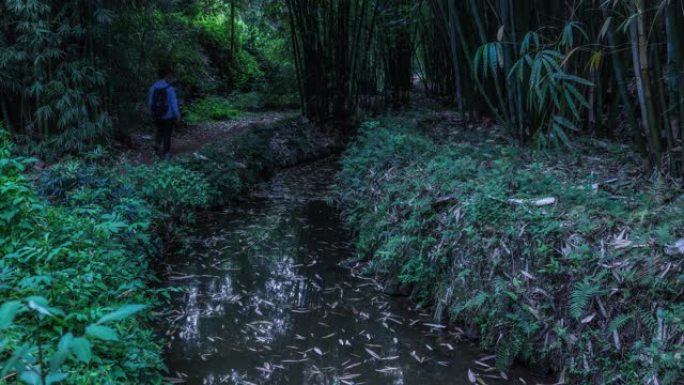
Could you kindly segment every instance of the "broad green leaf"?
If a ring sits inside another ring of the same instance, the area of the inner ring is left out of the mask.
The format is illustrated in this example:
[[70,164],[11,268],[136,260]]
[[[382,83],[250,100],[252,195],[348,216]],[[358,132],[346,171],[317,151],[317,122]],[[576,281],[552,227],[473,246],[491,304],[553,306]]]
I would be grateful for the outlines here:
[[22,308],[22,304],[18,301],[11,301],[3,304],[0,308],[0,330],[1,330],[11,325],[15,317],[20,311]]
[[71,350],[78,360],[87,363],[89,362],[92,356],[91,345],[89,340],[79,337],[74,339],[72,343]]
[[97,324],[100,324],[111,321],[115,321],[124,319],[140,311],[146,307],[145,305],[136,304],[132,305],[126,305],[113,312],[110,313],[100,318],[97,322]]
[[588,101],[587,100],[573,85],[567,84],[566,86],[569,92],[571,92],[574,96],[577,101],[586,108],[590,108],[591,107]]
[[552,130],[553,132],[563,144],[567,147],[571,147],[571,143],[569,139],[563,130],[559,125],[554,123],[553,125],[552,123]]
[[572,97],[572,95],[567,89],[568,86],[566,84],[566,88],[562,91],[564,99],[566,100],[568,106],[573,114],[574,118],[578,120],[581,118],[581,114],[579,110],[575,104],[575,100]]
[[68,377],[68,373],[51,373],[46,376],[45,383],[45,385],[49,385],[60,382],[64,380]]
[[26,371],[28,372],[23,372],[20,377],[21,381],[27,384],[34,385],[43,385],[41,376],[36,372],[34,371]]
[[118,335],[115,329],[105,326],[94,324],[90,324],[86,329],[86,334],[94,338],[107,341],[118,341]]
[[59,342],[57,350],[50,359],[50,370],[55,373],[61,366],[64,362],[68,356],[73,340],[73,334],[69,333],[61,337]]

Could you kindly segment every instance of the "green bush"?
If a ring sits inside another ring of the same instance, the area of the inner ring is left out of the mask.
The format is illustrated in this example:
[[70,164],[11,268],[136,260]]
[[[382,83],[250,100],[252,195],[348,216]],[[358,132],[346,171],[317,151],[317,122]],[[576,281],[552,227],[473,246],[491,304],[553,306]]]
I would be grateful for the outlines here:
[[212,194],[211,201],[215,203],[221,203],[237,197],[248,188],[277,168],[291,165],[305,159],[315,158],[327,152],[331,143],[314,127],[299,122],[295,119],[284,119],[277,122],[250,126],[250,130],[238,134],[228,139],[207,145],[195,154],[185,155],[177,161],[182,167],[202,175],[209,183]]
[[[131,197],[105,208],[91,197],[102,195],[85,186],[77,187],[69,201],[82,200],[83,204],[71,206],[53,205],[38,195],[24,173],[31,160],[11,157],[8,143],[4,137],[0,140],[0,261],[0,296],[3,302],[0,308],[0,378],[20,378],[24,383],[35,384],[62,382],[70,384],[161,383],[160,371],[163,367],[161,345],[146,323],[152,319],[147,311],[134,318],[129,317],[146,307],[157,306],[157,295],[149,287],[153,277],[149,265],[150,236],[147,232],[150,222],[146,203]],[[138,211],[136,215],[129,215],[131,210]]]
[[262,100],[262,96],[260,93],[252,91],[254,92],[240,93],[235,93],[230,96],[229,99],[232,105],[236,108],[240,110],[249,111],[254,111],[259,110],[263,108]]
[[[596,161],[597,148],[586,145],[576,154],[524,155],[506,144],[461,133],[446,138],[417,130],[415,122],[404,119],[365,123],[355,144],[344,154],[340,176],[340,196],[346,204],[345,215],[352,228],[358,229],[358,252],[371,258],[373,270],[388,277],[395,276],[414,288],[416,298],[433,306],[437,317],[450,319],[477,331],[484,347],[496,350],[498,368],[505,369],[517,359],[564,371],[567,379],[583,383],[637,384],[656,375],[661,383],[676,384],[684,375],[684,361],[681,357],[684,326],[683,280],[680,251],[670,246],[684,235],[684,202],[677,192],[666,190],[664,184],[617,174],[620,180],[634,181],[623,188],[595,185],[616,176],[615,171],[630,169],[629,154],[621,148],[605,146],[600,149],[607,156]],[[555,197],[555,204],[536,206],[541,198]]]
[[0,284],[0,327],[0,378],[19,377],[26,383],[49,383],[63,381],[69,384],[162,384],[161,342],[149,324],[154,319],[149,312],[140,313],[136,319],[128,317],[143,309],[158,306],[160,295],[168,296],[167,291],[150,289],[156,279],[149,263],[161,255],[161,248],[183,233],[183,228],[194,220],[194,212],[209,205],[212,194],[209,184],[202,175],[171,163],[121,168],[108,164],[106,151],[98,150],[80,159],[72,159],[56,164],[37,174],[34,185],[25,174],[32,161],[12,157],[9,143],[3,135],[0,139],[0,241]]
[[230,101],[224,98],[212,96],[196,101],[186,108],[185,117],[188,123],[195,124],[212,121],[230,120],[238,117],[242,114],[235,108],[234,108]]
[[132,193],[137,197],[151,204],[157,212],[156,216],[159,221],[179,221],[183,224],[194,222],[194,214],[197,209],[209,207],[212,193],[209,183],[202,175],[172,163],[161,163],[151,166],[139,166],[128,169],[124,174],[122,183],[132,188]]

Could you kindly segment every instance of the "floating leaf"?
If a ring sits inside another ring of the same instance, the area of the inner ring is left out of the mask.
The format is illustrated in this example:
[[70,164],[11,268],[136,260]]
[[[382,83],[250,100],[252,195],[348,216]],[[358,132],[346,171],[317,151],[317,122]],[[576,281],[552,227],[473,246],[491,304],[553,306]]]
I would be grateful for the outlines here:
[[477,382],[477,378],[475,374],[471,371],[473,370],[468,369],[468,374],[467,372],[468,378],[468,379],[471,383],[475,383]]

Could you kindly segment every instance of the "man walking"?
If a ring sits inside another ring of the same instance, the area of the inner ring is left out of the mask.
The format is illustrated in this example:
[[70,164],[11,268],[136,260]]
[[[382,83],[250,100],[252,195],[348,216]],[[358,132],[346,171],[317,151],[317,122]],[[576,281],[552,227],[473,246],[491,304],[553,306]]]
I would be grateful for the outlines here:
[[170,157],[170,151],[172,131],[176,121],[180,119],[180,112],[176,92],[172,84],[176,81],[172,71],[166,68],[162,68],[159,72],[159,79],[151,86],[148,96],[148,107],[154,119],[157,130],[155,141],[155,148],[158,154],[168,160]]

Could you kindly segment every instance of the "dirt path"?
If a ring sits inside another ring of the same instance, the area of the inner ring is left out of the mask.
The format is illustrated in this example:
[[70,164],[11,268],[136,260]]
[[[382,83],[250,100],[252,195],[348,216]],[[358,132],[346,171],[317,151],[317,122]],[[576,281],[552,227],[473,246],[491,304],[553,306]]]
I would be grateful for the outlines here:
[[[297,116],[297,111],[268,111],[257,113],[250,113],[242,117],[232,120],[206,123],[184,127],[180,126],[174,130],[171,148],[172,157],[196,151],[206,144],[229,137],[246,129],[254,124],[274,122],[287,117]],[[149,164],[159,159],[155,154],[154,147],[155,128],[151,126],[148,131],[141,132],[133,135],[134,148],[126,152],[126,156],[130,162],[135,163]]]

